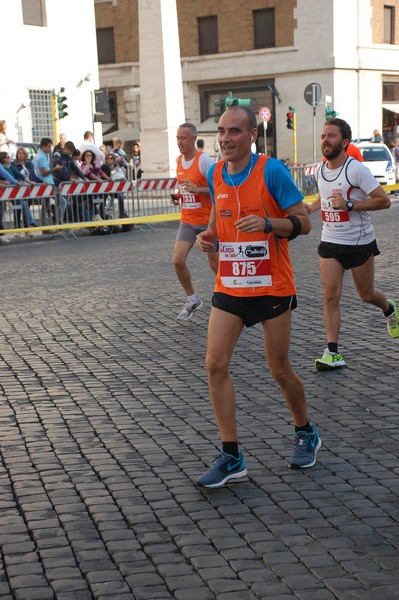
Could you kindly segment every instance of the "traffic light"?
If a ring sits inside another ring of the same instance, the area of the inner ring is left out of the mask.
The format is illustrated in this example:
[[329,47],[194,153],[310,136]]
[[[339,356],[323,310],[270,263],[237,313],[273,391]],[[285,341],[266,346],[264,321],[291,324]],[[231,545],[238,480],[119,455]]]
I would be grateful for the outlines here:
[[289,109],[287,113],[286,112],[287,120],[287,125],[286,123],[287,129],[294,129],[294,118],[295,108],[290,106],[288,107]]
[[57,99],[57,105],[58,119],[61,119],[67,116],[68,114],[65,109],[68,108],[68,107],[66,103],[67,97],[63,95],[61,95],[65,92],[65,88],[61,87],[56,97]]
[[249,107],[251,103],[251,99],[234,97],[229,95],[225,100],[225,108],[227,109],[234,105],[243,106]]
[[249,107],[251,103],[251,99],[247,98],[243,98],[233,97],[230,91],[229,95],[224,98],[213,101],[218,108],[215,112],[215,120],[217,123],[219,119],[223,112],[229,108],[234,105],[243,106]]
[[330,107],[327,104],[325,114],[326,120],[337,117],[340,113],[334,110]]

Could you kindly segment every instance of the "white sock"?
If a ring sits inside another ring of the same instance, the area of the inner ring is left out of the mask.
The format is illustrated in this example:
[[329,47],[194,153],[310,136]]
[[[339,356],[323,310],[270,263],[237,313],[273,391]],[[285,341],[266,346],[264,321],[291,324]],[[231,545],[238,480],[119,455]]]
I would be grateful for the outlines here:
[[192,304],[195,304],[199,299],[197,295],[195,294],[194,294],[190,296],[187,296],[187,301]]

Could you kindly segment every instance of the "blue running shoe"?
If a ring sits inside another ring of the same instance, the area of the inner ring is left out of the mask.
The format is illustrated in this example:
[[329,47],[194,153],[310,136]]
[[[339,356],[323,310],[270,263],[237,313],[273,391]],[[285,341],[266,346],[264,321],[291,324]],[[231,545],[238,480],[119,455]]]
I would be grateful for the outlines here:
[[209,470],[204,473],[196,482],[197,487],[212,489],[224,486],[228,481],[238,479],[243,477],[247,474],[246,463],[240,451],[238,458],[221,451],[212,464]]
[[316,455],[322,444],[321,440],[314,426],[312,425],[312,432],[299,431],[295,434],[293,452],[288,466],[293,469],[302,469],[312,467],[316,461]]

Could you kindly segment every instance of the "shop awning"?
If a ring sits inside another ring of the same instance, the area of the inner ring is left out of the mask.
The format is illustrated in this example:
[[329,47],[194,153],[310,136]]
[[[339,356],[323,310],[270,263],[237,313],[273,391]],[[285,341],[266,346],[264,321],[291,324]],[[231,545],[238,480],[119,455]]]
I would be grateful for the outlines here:
[[111,132],[112,133],[103,134],[103,142],[111,142],[113,138],[121,138],[124,142],[129,141],[135,141],[139,139],[140,133],[138,127],[132,128],[134,127],[127,127]]
[[387,102],[386,104],[382,104],[382,107],[387,110],[393,112],[397,114],[399,114],[399,103],[393,103],[389,104]]

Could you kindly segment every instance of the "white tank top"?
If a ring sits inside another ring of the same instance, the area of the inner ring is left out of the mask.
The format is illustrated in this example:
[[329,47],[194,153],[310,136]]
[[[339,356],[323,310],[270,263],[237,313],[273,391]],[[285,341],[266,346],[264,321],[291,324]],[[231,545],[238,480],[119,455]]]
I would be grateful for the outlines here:
[[324,162],[316,168],[315,175],[321,199],[321,210],[323,225],[321,240],[338,244],[353,245],[361,245],[371,243],[375,238],[374,230],[369,212],[356,210],[349,211],[345,210],[334,210],[331,205],[330,197],[333,193],[342,195],[346,200],[350,200],[355,204],[368,198],[369,194],[380,185],[368,169],[358,161],[348,157],[343,165],[337,169],[330,170]]

